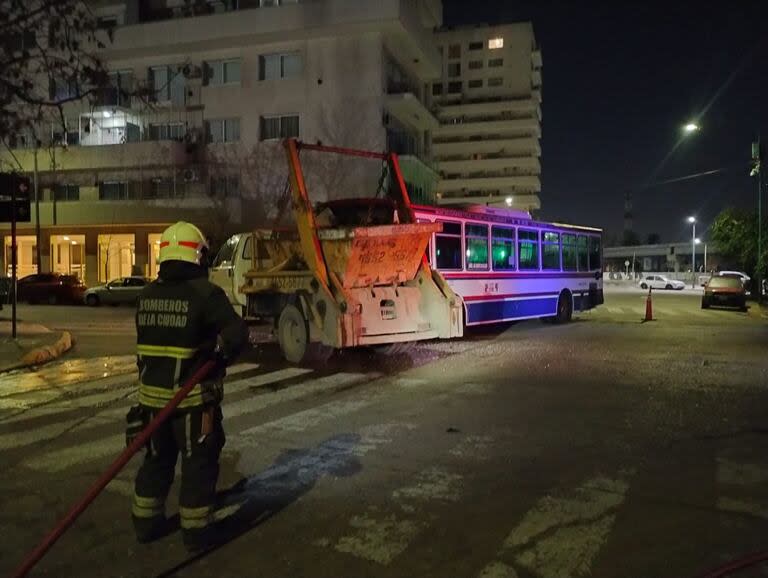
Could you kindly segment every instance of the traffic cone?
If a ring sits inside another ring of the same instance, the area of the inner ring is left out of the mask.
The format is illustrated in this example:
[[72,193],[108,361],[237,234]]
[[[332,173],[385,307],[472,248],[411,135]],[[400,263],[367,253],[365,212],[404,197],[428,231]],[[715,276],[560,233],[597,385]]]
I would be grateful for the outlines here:
[[646,310],[645,317],[643,322],[653,321],[652,296],[652,289],[650,286],[648,294],[646,301]]

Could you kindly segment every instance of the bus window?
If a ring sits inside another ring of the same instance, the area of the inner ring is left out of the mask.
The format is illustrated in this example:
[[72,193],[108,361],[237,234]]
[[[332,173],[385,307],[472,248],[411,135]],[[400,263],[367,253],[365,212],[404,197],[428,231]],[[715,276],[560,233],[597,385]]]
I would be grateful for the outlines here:
[[555,270],[559,271],[561,267],[560,260],[560,237],[559,233],[553,232],[543,232],[542,245],[542,270]]
[[466,266],[466,270],[488,270],[488,225],[465,224]]
[[562,267],[564,271],[576,271],[578,262],[577,243],[576,235],[568,234],[563,234],[562,237]]
[[594,271],[598,271],[602,270],[601,252],[600,237],[594,236],[589,236],[589,260],[590,270]]
[[518,261],[520,270],[539,270],[539,257],[538,253],[539,245],[539,233],[535,230],[530,230],[518,229]]
[[443,226],[443,232],[435,234],[435,253],[437,269],[442,270],[462,270],[461,224],[454,222],[442,222]]
[[579,235],[577,238],[578,258],[578,265],[579,271],[589,271],[588,258],[588,254],[587,237],[583,235]]
[[493,269],[498,271],[511,270],[515,270],[515,258],[516,254],[515,247],[515,233],[514,229],[493,226],[492,229],[492,249]]

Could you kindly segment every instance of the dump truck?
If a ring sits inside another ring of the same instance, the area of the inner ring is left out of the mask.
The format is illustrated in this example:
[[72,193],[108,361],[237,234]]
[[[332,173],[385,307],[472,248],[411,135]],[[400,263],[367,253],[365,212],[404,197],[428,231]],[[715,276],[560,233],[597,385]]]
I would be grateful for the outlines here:
[[[463,332],[463,309],[461,301],[438,272],[431,269],[426,258],[426,247],[433,233],[441,230],[441,223],[417,223],[395,153],[382,153],[304,143],[288,138],[284,146],[289,168],[290,204],[295,227],[259,229],[233,237],[224,248],[233,257],[221,260],[223,267],[213,266],[211,279],[226,288],[230,285],[230,298],[240,306],[245,319],[271,323],[285,359],[293,363],[301,363],[311,357],[341,349],[368,346],[389,346],[423,340],[461,337]],[[386,166],[389,183],[385,196],[346,198],[312,203],[299,155],[306,149],[320,153],[378,160]]]

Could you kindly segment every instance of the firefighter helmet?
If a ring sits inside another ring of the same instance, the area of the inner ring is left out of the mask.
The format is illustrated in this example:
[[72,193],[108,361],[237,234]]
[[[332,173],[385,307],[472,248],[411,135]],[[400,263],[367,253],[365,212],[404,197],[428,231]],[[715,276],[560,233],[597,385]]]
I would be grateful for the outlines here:
[[200,229],[194,225],[186,222],[180,221],[167,228],[161,236],[159,256],[159,264],[171,260],[178,260],[193,263],[198,265],[202,264],[204,254],[209,248],[208,242]]

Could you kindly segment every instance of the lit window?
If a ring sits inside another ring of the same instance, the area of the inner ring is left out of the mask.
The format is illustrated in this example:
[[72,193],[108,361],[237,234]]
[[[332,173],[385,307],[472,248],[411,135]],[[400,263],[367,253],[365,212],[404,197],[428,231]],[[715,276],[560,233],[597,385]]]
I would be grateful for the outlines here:
[[495,38],[489,39],[488,44],[488,48],[491,49],[498,49],[503,48],[504,44],[504,39],[500,37],[499,38]]

